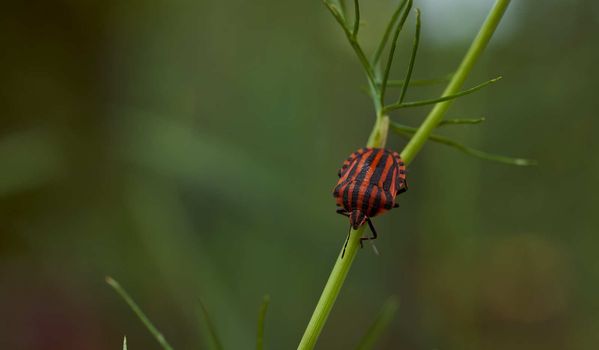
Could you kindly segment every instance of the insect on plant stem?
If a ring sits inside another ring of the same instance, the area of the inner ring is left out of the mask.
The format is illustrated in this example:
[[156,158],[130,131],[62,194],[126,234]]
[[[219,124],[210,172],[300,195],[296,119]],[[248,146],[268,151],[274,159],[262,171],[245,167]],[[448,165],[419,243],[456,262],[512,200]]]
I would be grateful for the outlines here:
[[[356,229],[351,228],[343,260],[341,257],[341,250],[327,282],[297,349],[306,350],[313,349],[339,293],[349,270],[356,256],[365,226],[363,225]],[[394,26],[399,10],[394,13],[381,43],[375,54],[372,64],[368,61],[356,39],[352,37],[343,17],[325,0],[324,2],[341,26],[367,74],[377,115],[376,122],[366,147],[373,147],[384,148],[388,129],[388,119],[385,110],[376,105],[382,100],[379,91],[387,88],[382,86],[378,88],[374,76],[380,76],[378,61],[385,45],[390,27]],[[494,5],[449,84],[442,95],[447,96],[458,93],[465,80],[490,40],[506,9],[509,4],[510,0],[496,0]],[[451,100],[436,104],[436,105],[401,153],[401,157],[408,164],[412,161],[421,149],[429,136],[442,119],[451,104]],[[386,118],[387,123],[383,122]],[[389,80],[385,79],[385,83]]]

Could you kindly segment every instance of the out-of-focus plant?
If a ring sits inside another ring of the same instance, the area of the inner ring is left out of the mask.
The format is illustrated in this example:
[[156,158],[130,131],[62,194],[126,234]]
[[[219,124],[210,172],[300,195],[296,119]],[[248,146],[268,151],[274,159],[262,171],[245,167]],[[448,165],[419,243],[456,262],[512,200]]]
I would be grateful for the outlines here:
[[[126,291],[127,290],[123,289],[119,283],[111,277],[106,277],[106,281],[123,299],[138,317],[143,324],[147,328],[157,341],[161,345],[163,349],[168,350],[174,350],[169,343],[153,324],[137,304]],[[123,348],[126,348],[126,337],[123,344]]]

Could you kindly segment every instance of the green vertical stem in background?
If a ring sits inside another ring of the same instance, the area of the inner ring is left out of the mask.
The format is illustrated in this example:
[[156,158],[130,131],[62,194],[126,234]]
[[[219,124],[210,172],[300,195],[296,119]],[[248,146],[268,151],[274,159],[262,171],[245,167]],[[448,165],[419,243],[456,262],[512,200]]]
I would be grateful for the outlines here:
[[[462,61],[458,69],[453,76],[445,90],[443,96],[450,95],[458,93],[463,84],[474,65],[484,50],[495,31],[506,9],[511,0],[497,0],[494,5]],[[454,101],[450,100],[436,104],[412,138],[401,153],[401,156],[408,165],[424,145],[429,136],[435,128],[442,120],[444,115]]]
[[390,323],[393,319],[398,307],[398,302],[395,297],[390,297],[384,304],[381,309],[376,319],[369,328],[366,333],[361,340],[356,350],[369,350],[374,348],[375,342],[379,339]]
[[[164,350],[173,350],[172,346],[169,344],[162,334],[154,325],[149,319],[146,315],[132,298],[122,286],[115,280],[112,277],[108,276],[105,279],[107,284],[109,284],[121,297],[138,317],[143,324],[154,337]],[[126,340],[124,340],[124,346],[126,346]]]
[[263,350],[264,346],[264,335],[265,321],[266,315],[270,301],[270,295],[265,295],[259,311],[257,330],[256,345],[256,350]]

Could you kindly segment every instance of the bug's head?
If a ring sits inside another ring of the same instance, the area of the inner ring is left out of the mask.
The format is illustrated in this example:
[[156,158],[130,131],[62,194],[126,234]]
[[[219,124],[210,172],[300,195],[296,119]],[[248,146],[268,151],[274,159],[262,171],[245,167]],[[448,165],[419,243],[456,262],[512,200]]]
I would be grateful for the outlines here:
[[367,219],[366,215],[361,211],[356,209],[351,212],[349,217],[351,226],[355,230],[357,229],[365,223]]

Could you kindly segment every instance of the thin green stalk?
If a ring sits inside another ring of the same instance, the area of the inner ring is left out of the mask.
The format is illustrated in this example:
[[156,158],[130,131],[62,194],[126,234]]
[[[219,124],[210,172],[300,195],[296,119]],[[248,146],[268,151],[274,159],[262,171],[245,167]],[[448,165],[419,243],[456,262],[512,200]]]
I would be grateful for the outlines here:
[[416,107],[434,104],[445,101],[453,100],[458,98],[475,92],[487,86],[500,80],[503,77],[498,77],[475,86],[466,90],[451,94],[444,94],[444,96],[437,98],[425,100],[409,102],[397,103],[385,106],[384,111],[387,112],[399,109]]
[[210,348],[214,350],[223,350],[222,342],[220,340],[217,333],[216,328],[214,324],[211,319],[207,309],[201,299],[199,299],[199,302],[204,319],[206,323],[206,329],[208,332]]
[[172,346],[168,343],[164,337],[152,323],[149,319],[141,309],[135,302],[127,292],[122,288],[118,282],[111,277],[107,276],[106,281],[122,298],[128,305],[141,321],[148,330],[155,338],[162,348],[166,350],[173,350]]
[[[458,69],[452,78],[445,90],[442,96],[447,96],[455,94],[459,91],[476,62],[489,42],[511,0],[497,0],[462,61]],[[411,140],[408,143],[400,155],[408,165],[424,145],[428,137],[437,126],[453,102],[449,100],[435,105]]]
[[[424,79],[412,80],[409,82],[409,86],[412,87],[430,86],[449,82],[453,74],[448,74],[447,76],[439,78],[431,79]],[[405,84],[405,80],[390,80],[386,83],[388,87],[403,87]]]
[[384,98],[390,71],[393,61],[394,55],[396,48],[398,38],[401,31],[404,25],[412,6],[412,0],[408,0],[407,5],[397,26],[391,44],[391,46],[385,68],[381,85],[380,102],[382,104],[384,104]]
[[340,10],[341,15],[345,18],[346,8],[345,4],[345,0],[339,0],[338,3]]
[[391,297],[385,302],[380,311],[377,317],[361,340],[357,348],[359,350],[368,350],[373,348],[375,343],[380,337],[387,327],[392,320],[397,310],[398,306],[398,302],[395,297]]
[[353,36],[352,31],[348,27],[343,17],[337,8],[326,0],[323,0],[323,2],[327,8],[340,25],[342,28],[349,42],[357,56],[365,71],[368,78],[370,84],[376,86],[375,77],[374,71],[371,65],[358,42],[356,37]]
[[360,13],[359,0],[354,0],[354,12],[355,14],[354,25],[352,33],[353,38],[356,39],[358,34],[360,23]]
[[398,18],[402,11],[403,7],[406,3],[407,0],[403,0],[398,6],[392,16],[387,26],[379,44],[372,59],[372,64],[376,66],[378,63],[381,55],[387,43],[390,33]]
[[[443,136],[434,134],[428,135],[429,140],[448,146],[452,147],[468,155],[482,159],[511,165],[522,166],[530,166],[538,164],[535,160],[521,158],[517,158],[494,154],[493,154],[469,147]],[[401,136],[405,136],[406,138],[411,139],[418,129],[411,127],[395,123],[391,123],[390,128]]]
[[402,88],[398,103],[402,103],[405,97],[408,87],[410,84],[411,76],[412,74],[416,56],[418,49],[420,37],[421,19],[421,13],[419,9],[416,9],[416,26],[412,52],[410,60],[406,74],[406,78],[404,79],[405,83]]
[[[356,230],[350,229],[349,237],[343,258],[341,257],[343,249],[341,249],[336,262],[331,273],[299,345],[297,350],[304,350],[313,349],[334,304],[360,246],[360,242],[365,226],[362,226]],[[386,115],[381,118],[377,118],[372,135],[385,135],[383,137],[368,141],[367,147],[385,147],[386,137],[388,133],[389,119]]]
[[451,125],[475,124],[483,123],[486,119],[483,117],[480,118],[463,118],[445,119],[441,121],[438,125],[438,127],[442,126]]
[[299,345],[297,350],[309,350],[313,349],[339,293],[358,250],[360,245],[360,239],[364,230],[364,225],[356,230],[351,229],[344,257],[341,258],[343,248],[340,250],[339,255],[327,282],[316,307]]
[[264,337],[265,319],[269,303],[270,303],[270,295],[265,295],[259,311],[257,330],[257,337],[256,350],[262,350],[264,346],[263,342]]

